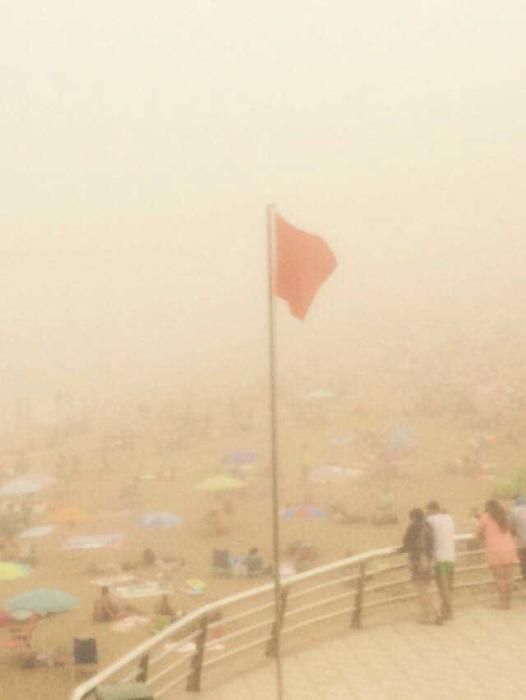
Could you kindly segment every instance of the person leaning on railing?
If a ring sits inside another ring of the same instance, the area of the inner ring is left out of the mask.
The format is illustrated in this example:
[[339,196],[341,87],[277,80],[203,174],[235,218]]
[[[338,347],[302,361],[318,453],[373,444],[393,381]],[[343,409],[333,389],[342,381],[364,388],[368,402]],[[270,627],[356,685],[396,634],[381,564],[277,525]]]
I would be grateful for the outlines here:
[[485,510],[480,519],[477,535],[484,543],[487,562],[494,576],[500,600],[500,608],[507,609],[511,608],[511,594],[513,571],[513,566],[518,562],[515,543],[508,523],[508,519],[505,511],[501,504],[495,500],[490,500],[486,502]]
[[511,511],[509,520],[511,529],[517,540],[517,549],[523,580],[526,581],[526,500],[522,495],[518,495],[515,500],[515,504]]
[[423,624],[441,624],[441,619],[436,613],[431,596],[430,587],[433,576],[432,565],[433,548],[432,531],[430,525],[426,522],[424,511],[419,508],[414,508],[409,513],[410,523],[404,536],[403,543],[398,551],[407,553],[413,581],[417,590],[421,611],[419,622]]
[[434,565],[434,574],[440,599],[441,609],[441,620],[445,621],[452,618],[452,601],[455,558],[455,529],[454,522],[450,514],[442,510],[437,501],[430,501],[427,505],[427,523],[431,526],[432,536],[432,550]]

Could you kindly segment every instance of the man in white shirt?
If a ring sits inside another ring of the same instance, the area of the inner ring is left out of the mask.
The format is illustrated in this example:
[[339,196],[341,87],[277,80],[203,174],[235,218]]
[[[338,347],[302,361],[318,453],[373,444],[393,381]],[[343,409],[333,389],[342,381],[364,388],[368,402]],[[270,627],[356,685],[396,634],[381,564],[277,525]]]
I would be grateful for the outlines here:
[[441,602],[441,617],[443,621],[452,618],[452,602],[451,604],[453,586],[455,555],[455,543],[454,539],[455,531],[453,519],[448,513],[443,511],[436,501],[430,501],[427,506],[427,521],[431,527],[433,538],[433,556],[435,568],[435,578]]

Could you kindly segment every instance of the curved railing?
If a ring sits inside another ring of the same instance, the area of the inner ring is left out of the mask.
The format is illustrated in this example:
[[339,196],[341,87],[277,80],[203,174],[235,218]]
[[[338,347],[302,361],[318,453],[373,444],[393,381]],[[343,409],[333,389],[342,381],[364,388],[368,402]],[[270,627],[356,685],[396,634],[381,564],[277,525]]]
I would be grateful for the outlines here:
[[[274,655],[277,630],[281,631],[281,644],[284,651],[351,628],[360,629],[366,616],[369,624],[408,616],[405,604],[417,597],[411,582],[405,555],[400,554],[398,548],[388,547],[350,557],[283,579],[280,609],[276,609],[273,583],[267,583],[199,608],[144,642],[74,690],[69,700],[82,700],[92,695],[100,686],[137,681],[146,683],[155,698],[177,697],[186,690],[199,691],[204,680],[211,688],[233,674],[252,669]],[[473,549],[474,541],[472,535],[457,535],[457,563],[455,571],[455,601],[460,603],[462,595],[492,583],[480,549]]]

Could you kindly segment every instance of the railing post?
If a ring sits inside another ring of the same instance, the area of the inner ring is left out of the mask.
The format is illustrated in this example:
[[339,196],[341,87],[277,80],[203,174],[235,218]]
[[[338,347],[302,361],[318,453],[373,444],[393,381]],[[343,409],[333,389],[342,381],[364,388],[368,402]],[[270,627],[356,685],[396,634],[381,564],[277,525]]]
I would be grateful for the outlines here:
[[362,561],[359,566],[360,576],[358,580],[358,585],[356,591],[354,605],[351,622],[351,628],[356,629],[360,629],[362,624],[362,609],[366,575],[366,562]]
[[201,683],[202,667],[208,628],[208,617],[205,615],[202,619],[200,633],[197,638],[196,643],[196,650],[191,662],[191,673],[188,678],[186,690],[189,692],[199,692],[201,688]]
[[271,637],[267,644],[266,653],[266,657],[275,658],[277,651],[277,640],[278,634],[283,625],[284,617],[286,609],[288,592],[288,588],[283,588],[280,593],[279,608],[276,612],[276,617],[272,627]]

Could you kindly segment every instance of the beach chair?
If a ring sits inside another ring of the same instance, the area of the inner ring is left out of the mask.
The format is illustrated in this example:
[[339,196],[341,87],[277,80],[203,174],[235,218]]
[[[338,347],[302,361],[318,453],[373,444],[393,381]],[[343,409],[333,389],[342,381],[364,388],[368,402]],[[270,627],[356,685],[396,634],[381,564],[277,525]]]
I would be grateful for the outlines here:
[[215,575],[230,577],[233,576],[233,568],[229,551],[227,550],[222,550],[214,549],[212,553],[212,568]]
[[264,575],[267,571],[264,566],[264,562],[263,557],[259,556],[253,557],[247,557],[246,562],[246,573],[247,577],[256,577]]
[[98,670],[98,652],[96,638],[73,638],[73,674],[75,681],[80,674],[89,675]]
[[155,700],[151,690],[143,683],[129,683],[125,684],[119,684],[108,686],[100,686],[96,691],[95,696],[96,700]]
[[28,664],[33,658],[35,654],[33,647],[33,635],[40,618],[37,614],[33,614],[28,620],[16,627],[10,629],[11,637],[2,643],[2,648],[5,650],[19,662],[22,667]]
[[18,650],[31,650],[34,631],[40,619],[37,614],[33,614],[28,620],[16,627],[11,627],[10,631],[11,635],[10,639],[6,640],[2,645],[5,649]]

